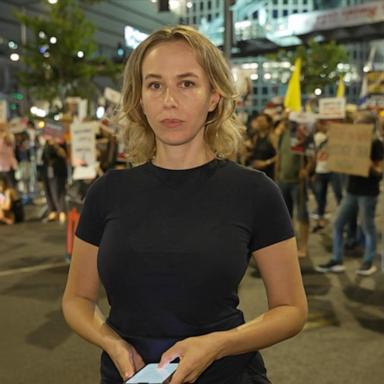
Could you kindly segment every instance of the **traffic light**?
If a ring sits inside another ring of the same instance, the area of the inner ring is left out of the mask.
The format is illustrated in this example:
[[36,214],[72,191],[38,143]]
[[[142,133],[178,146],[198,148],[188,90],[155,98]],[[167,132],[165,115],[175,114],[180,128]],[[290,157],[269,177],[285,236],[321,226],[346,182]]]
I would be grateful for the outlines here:
[[113,59],[114,62],[117,63],[123,63],[126,56],[126,49],[122,43],[120,41],[117,45]]

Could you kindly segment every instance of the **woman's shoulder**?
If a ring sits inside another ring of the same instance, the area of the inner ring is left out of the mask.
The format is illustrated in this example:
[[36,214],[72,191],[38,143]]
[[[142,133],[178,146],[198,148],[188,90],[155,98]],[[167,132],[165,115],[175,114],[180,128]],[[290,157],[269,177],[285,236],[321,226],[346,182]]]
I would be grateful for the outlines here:
[[250,182],[263,182],[267,179],[273,182],[270,178],[266,176],[264,172],[248,167],[245,166],[241,164],[228,160],[227,162],[226,160],[228,171],[229,173],[240,180],[242,180]]

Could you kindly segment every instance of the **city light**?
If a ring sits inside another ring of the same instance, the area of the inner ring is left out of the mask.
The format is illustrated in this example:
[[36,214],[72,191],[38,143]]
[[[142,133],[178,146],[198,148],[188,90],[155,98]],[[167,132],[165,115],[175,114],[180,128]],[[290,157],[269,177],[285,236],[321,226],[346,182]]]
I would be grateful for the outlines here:
[[258,67],[258,63],[245,63],[240,66],[244,69],[257,69]]
[[47,113],[46,112],[46,111],[35,106],[34,106],[30,108],[30,112],[35,115],[39,117],[45,117]]
[[258,80],[258,76],[259,78],[258,74],[253,73],[253,74],[250,75],[250,79],[253,80]]
[[19,61],[20,57],[18,53],[12,53],[10,56],[10,60],[15,62],[18,61]]
[[316,88],[314,91],[315,95],[320,96],[322,94],[322,90],[320,88]]
[[52,5],[56,4],[58,1],[59,0],[48,0],[48,3]]
[[57,38],[53,36],[52,36],[49,41],[50,41],[51,44],[56,44],[57,40]]
[[18,45],[13,41],[9,41],[8,44],[9,48],[12,49],[17,49],[18,47]]
[[365,65],[363,68],[363,71],[366,72],[364,73],[369,72],[370,68],[368,65]]
[[192,8],[193,4],[191,1],[188,1],[186,4],[187,8]]
[[100,119],[104,116],[105,110],[104,106],[98,106],[96,112],[96,116],[99,120]]
[[271,73],[265,73],[264,76],[265,81],[266,80],[270,80],[272,76]]
[[38,34],[39,38],[43,39],[46,38],[46,35],[44,31],[40,31]]
[[84,52],[82,51],[78,51],[77,53],[77,57],[82,58],[84,57]]

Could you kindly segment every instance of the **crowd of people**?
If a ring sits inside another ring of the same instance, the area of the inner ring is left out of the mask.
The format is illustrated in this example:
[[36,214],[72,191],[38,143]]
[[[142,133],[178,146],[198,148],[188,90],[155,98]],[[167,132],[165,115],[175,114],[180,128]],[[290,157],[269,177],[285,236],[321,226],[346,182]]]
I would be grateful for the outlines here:
[[[343,248],[365,247],[362,266],[356,273],[367,275],[374,273],[377,269],[373,262],[376,254],[376,238],[375,215],[382,174],[384,120],[375,112],[364,110],[348,113],[345,122],[371,124],[374,128],[371,156],[372,164],[368,178],[336,173],[329,170],[327,145],[328,141],[327,128],[333,121],[317,119],[313,135],[315,149],[314,153],[307,155],[292,151],[291,136],[289,129],[289,115],[282,104],[274,104],[274,108],[267,108],[259,113],[255,112],[250,115],[246,124],[244,144],[240,149],[236,161],[243,165],[263,172],[278,184],[292,218],[295,220],[299,249],[299,257],[308,256],[308,241],[310,234],[323,230],[333,223],[333,253],[330,261],[315,268],[320,272],[341,272],[345,270],[343,263]],[[0,224],[13,224],[24,220],[24,205],[33,203],[37,197],[43,195],[46,202],[46,209],[41,219],[47,222],[58,221],[62,224],[66,222],[68,191],[72,170],[70,165],[68,145],[51,137],[46,137],[36,129],[33,121],[28,121],[25,129],[12,134],[5,123],[0,124]],[[117,144],[115,135],[106,135],[101,139],[107,142],[107,154],[98,152],[99,158],[108,157],[108,161],[102,161],[101,173],[122,164],[117,161]],[[327,210],[328,186],[332,187],[334,201],[340,208],[337,214],[329,220],[330,214]],[[308,194],[312,194],[316,203],[315,211],[309,212],[308,206]]]
[[[380,184],[383,174],[383,151],[384,121],[376,111],[358,110],[347,114],[346,120],[335,122],[344,122],[352,124],[370,124],[374,132],[370,156],[369,176],[365,177],[332,172],[328,165],[328,128],[335,120],[317,119],[313,133],[315,151],[308,155],[292,151],[292,147],[289,117],[280,105],[280,114],[262,112],[251,116],[248,121],[246,146],[241,158],[244,165],[263,171],[277,183],[280,188],[289,211],[296,224],[299,252],[299,257],[305,257],[309,253],[308,240],[310,233],[321,231],[329,225],[333,225],[332,229],[333,249],[331,260],[316,267],[317,272],[342,272],[346,269],[343,263],[343,248],[364,247],[364,254],[362,263],[356,273],[360,275],[370,275],[378,270],[374,263],[377,252],[377,229],[375,224],[376,208],[380,191]],[[327,216],[328,186],[332,186],[335,205],[340,206],[331,219]],[[312,193],[315,201],[315,210],[309,213],[308,204],[309,193]],[[310,218],[314,222],[310,229]]]

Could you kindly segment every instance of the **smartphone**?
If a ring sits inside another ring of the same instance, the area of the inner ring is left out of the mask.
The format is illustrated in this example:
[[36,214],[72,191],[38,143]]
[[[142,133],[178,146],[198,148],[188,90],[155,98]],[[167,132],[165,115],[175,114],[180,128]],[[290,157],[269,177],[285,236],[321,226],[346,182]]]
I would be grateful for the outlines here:
[[166,380],[174,373],[178,366],[178,363],[170,363],[162,368],[158,368],[158,363],[151,363],[153,364],[148,364],[140,370],[123,384],[163,384],[165,380]]

